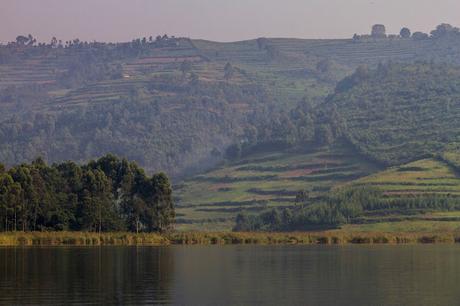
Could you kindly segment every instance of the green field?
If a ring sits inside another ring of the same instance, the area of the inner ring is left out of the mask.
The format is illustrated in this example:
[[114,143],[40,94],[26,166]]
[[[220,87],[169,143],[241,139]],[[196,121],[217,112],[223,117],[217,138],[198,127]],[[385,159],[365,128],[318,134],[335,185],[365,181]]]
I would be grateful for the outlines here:
[[302,153],[289,152],[257,154],[191,179],[176,187],[175,193],[177,197],[178,229],[201,229],[214,230],[229,229],[234,225],[233,220],[237,213],[242,212],[257,213],[273,207],[291,207],[296,205],[295,200],[296,194],[302,190],[309,190],[312,200],[323,197],[333,187],[367,175],[378,170],[376,166],[363,160],[358,156],[344,147],[337,146],[329,150],[325,149]]
[[433,159],[425,159],[401,166],[391,168],[382,172],[358,180],[352,185],[363,186],[373,186],[382,190],[385,194],[393,196],[424,195],[430,194],[443,195],[460,195],[460,179],[452,168],[442,161]]
[[[415,198],[435,196],[446,196],[453,197],[460,196],[460,178],[450,165],[439,159],[426,159],[381,171],[378,167],[349,151],[342,146],[336,146],[329,150],[319,150],[306,153],[277,153],[254,155],[242,161],[227,165],[187,181],[176,188],[178,221],[178,230],[205,230],[210,231],[229,230],[234,224],[233,219],[238,212],[260,213],[270,208],[294,207],[296,193],[301,190],[311,190],[311,201],[319,200],[337,188],[344,187],[368,186],[381,190],[384,196],[390,198]],[[347,225],[342,228],[346,231],[379,232],[431,232],[460,230],[460,214],[456,212],[439,212],[415,208],[402,211],[398,209],[365,211],[363,216],[357,219],[356,224]]]
[[347,232],[389,232],[393,233],[410,232],[416,232],[431,233],[451,231],[460,232],[460,221],[402,221],[398,222],[383,222],[371,224],[359,225],[351,225],[343,226],[342,229]]

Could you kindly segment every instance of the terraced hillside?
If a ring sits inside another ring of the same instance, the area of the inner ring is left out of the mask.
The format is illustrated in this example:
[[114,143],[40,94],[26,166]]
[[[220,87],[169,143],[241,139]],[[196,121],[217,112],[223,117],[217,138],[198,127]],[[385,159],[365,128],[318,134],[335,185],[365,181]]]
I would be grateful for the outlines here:
[[[0,159],[9,165],[42,156],[48,160],[69,160],[84,161],[108,152],[131,158],[143,165],[150,165],[148,170],[164,171],[174,176],[189,169],[191,173],[202,165],[212,165],[221,158],[222,152],[230,143],[242,133],[248,115],[270,101],[270,97],[258,86],[253,84],[241,85],[222,83],[203,83],[191,85],[181,77],[171,77],[162,76],[144,81],[144,88],[132,85],[130,97],[115,91],[95,96],[97,87],[92,88],[90,93],[84,90],[73,90],[67,93],[66,100],[57,105],[48,105],[48,112],[24,114],[23,117],[12,116],[0,122]],[[122,90],[128,84],[124,83],[114,89]]]
[[458,172],[442,159],[425,159],[388,169],[357,180],[349,184],[348,187],[355,188],[370,188],[379,190],[382,194],[382,198],[374,199],[374,203],[367,203],[361,215],[350,223],[341,227],[348,231],[406,232],[436,232],[446,230],[460,230],[459,204],[460,194],[460,176]]
[[[175,178],[213,164],[222,158],[222,153],[229,144],[239,138],[244,128],[247,116],[261,108],[284,108],[288,105],[294,105],[305,95],[315,100],[326,95],[332,85],[313,76],[286,76],[278,74],[282,65],[275,71],[266,71],[259,75],[256,70],[245,67],[242,59],[243,49],[238,48],[232,60],[224,58],[211,59],[189,39],[161,39],[158,43],[96,44],[77,43],[65,47],[52,47],[0,46],[0,110],[4,115],[0,121],[0,159],[9,166],[41,156],[50,161],[69,159],[83,161],[111,152],[136,160],[150,171],[166,171]],[[257,61],[258,49],[253,49],[249,62]],[[227,72],[225,68],[229,62],[233,62]],[[49,67],[44,74],[44,66]]]
[[[175,177],[180,177],[206,168],[209,160],[216,161],[222,160],[223,152],[230,143],[243,140],[248,118],[262,109],[263,116],[283,111],[288,112],[304,98],[314,105],[319,105],[333,92],[337,82],[363,64],[375,67],[381,62],[412,62],[424,60],[460,65],[460,38],[455,35],[421,40],[394,38],[360,41],[351,39],[335,40],[272,39],[265,38],[229,43],[224,43],[163,36],[156,39],[139,39],[126,43],[89,43],[78,41],[40,45],[14,43],[0,46],[0,110],[3,116],[0,120],[0,160],[9,165],[31,160],[39,155],[51,162],[67,158],[83,161],[111,152],[120,154],[137,161],[149,171],[167,171]],[[371,135],[368,141],[386,144],[379,136]],[[187,121],[189,115],[193,124],[173,127]],[[143,120],[138,120],[142,107],[146,107]],[[449,76],[447,82],[454,82],[456,74]],[[392,146],[377,148],[386,153]],[[383,160],[394,160],[389,152]],[[450,106],[453,110],[457,109],[454,101]],[[415,151],[419,154],[423,150],[418,146]],[[436,139],[436,146],[443,141]],[[97,116],[99,124],[93,124]],[[230,111],[221,118],[225,110]],[[404,145],[396,142],[395,147]],[[130,114],[134,108],[136,115]],[[409,158],[401,158],[403,163]]]
[[443,38],[419,40],[398,38],[388,39],[373,39],[365,41],[356,41],[351,39],[335,40],[311,40],[289,39],[274,39],[270,41],[280,50],[287,53],[302,53],[308,56],[326,57],[331,59],[342,65],[349,67],[354,67],[365,64],[375,66],[382,62],[392,60],[398,62],[405,62],[421,60],[429,61],[432,60],[460,64],[460,52],[459,50],[460,42],[457,37],[443,37]]
[[383,191],[386,195],[394,197],[401,196],[416,196],[439,195],[451,195],[460,196],[460,176],[447,164],[441,160],[433,159],[425,159],[389,169],[367,177],[360,179],[352,184],[356,186],[373,186]]
[[257,213],[275,207],[291,207],[296,205],[296,195],[301,191],[308,191],[311,202],[321,198],[333,187],[367,175],[380,169],[361,158],[344,146],[340,145],[329,149],[321,149],[308,152],[285,152],[258,154],[250,156],[238,162],[227,165],[215,170],[193,178],[176,187],[178,225],[178,229],[206,229],[215,230],[230,229],[234,224],[234,218],[239,212]]

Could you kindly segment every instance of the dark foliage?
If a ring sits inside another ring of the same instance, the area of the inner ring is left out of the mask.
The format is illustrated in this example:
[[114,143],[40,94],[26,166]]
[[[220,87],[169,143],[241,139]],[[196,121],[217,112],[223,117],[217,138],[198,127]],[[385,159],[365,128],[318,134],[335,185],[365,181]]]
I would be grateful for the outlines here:
[[29,231],[43,230],[102,231],[166,231],[173,225],[175,216],[172,198],[172,190],[167,176],[162,173],[149,177],[136,164],[112,155],[107,155],[97,160],[81,166],[71,162],[66,162],[49,166],[41,159],[37,159],[30,164],[22,164],[7,170],[0,166],[0,231],[14,231],[18,230]]
[[243,212],[237,216],[234,231],[287,231],[310,230],[322,230],[340,227],[340,225],[361,222],[363,217],[374,212],[401,213],[401,210],[407,214],[413,211],[421,212],[428,211],[447,211],[460,209],[460,199],[456,197],[445,195],[411,196],[395,198],[387,198],[378,190],[371,187],[355,187],[340,190],[330,195],[326,201],[314,202],[310,199],[304,199],[302,203],[297,203],[297,208],[276,209],[257,215],[249,215]]
[[[40,111],[27,111],[23,114],[2,118],[0,125],[0,158],[9,166],[25,161],[30,161],[36,156],[42,156],[49,162],[61,161],[67,159],[83,161],[111,152],[126,156],[142,165],[147,165],[149,171],[165,171],[173,175],[183,174],[189,166],[199,168],[203,164],[211,165],[222,157],[217,153],[223,149],[234,139],[243,134],[242,128],[247,120],[247,114],[238,110],[242,101],[255,110],[270,99],[261,86],[251,85],[239,86],[226,83],[212,84],[202,82],[193,85],[177,77],[163,77],[152,79],[144,89],[132,87],[130,95],[120,97],[109,103],[100,103],[89,101],[82,105],[60,109],[47,114]],[[156,95],[157,91],[165,94]]]

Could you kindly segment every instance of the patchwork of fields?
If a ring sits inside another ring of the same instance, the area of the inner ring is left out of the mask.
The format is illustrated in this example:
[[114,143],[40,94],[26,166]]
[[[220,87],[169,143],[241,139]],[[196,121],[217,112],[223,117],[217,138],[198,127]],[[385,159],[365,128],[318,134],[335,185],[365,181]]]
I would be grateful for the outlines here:
[[[460,177],[450,165],[439,159],[426,159],[381,171],[378,167],[342,147],[337,146],[330,150],[319,150],[306,153],[275,153],[254,155],[244,160],[228,165],[187,181],[176,188],[178,221],[177,229],[182,230],[229,230],[234,224],[234,217],[240,212],[259,213],[270,208],[292,207],[296,205],[296,193],[305,190],[309,191],[312,201],[319,200],[332,190],[341,186],[369,186],[383,191],[384,195],[391,198],[408,197],[439,196],[460,197]],[[460,229],[460,215],[456,212],[431,212],[426,210],[408,209],[403,214],[400,210],[370,211],[356,221],[363,224],[346,225],[344,229],[355,231],[436,231]]]
[[[70,110],[80,113],[89,105],[136,101],[139,106],[158,106],[159,117],[149,116],[151,125],[131,125],[122,132],[111,127],[121,123],[107,119],[107,124],[97,128],[104,131],[99,140],[91,139],[94,144],[100,144],[107,134],[119,141],[120,135],[128,135],[125,140],[135,138],[131,134],[135,132],[146,138],[136,146],[141,147],[154,143],[147,151],[158,153],[145,159],[144,152],[135,155],[147,160],[147,169],[157,171],[160,157],[172,165],[181,164],[188,166],[200,159],[206,160],[213,149],[222,149],[237,136],[220,133],[231,128],[218,128],[221,119],[216,114],[246,115],[262,104],[288,111],[304,97],[319,104],[328,94],[332,93],[337,82],[363,63],[372,66],[391,60],[398,62],[414,62],[420,60],[430,60],[460,65],[460,41],[447,39],[432,40],[392,39],[357,42],[350,39],[338,40],[263,39],[229,43],[220,43],[201,40],[179,39],[175,47],[153,47],[135,55],[103,58],[98,65],[119,69],[120,75],[91,80],[92,73],[77,69],[82,50],[51,49],[39,55],[32,53],[16,62],[0,63],[0,89],[17,86],[37,86],[37,90],[42,96],[21,97],[27,110],[43,113],[59,113]],[[291,207],[296,205],[296,196],[299,191],[308,190],[313,200],[322,198],[333,188],[350,183],[355,186],[373,186],[383,191],[387,197],[438,195],[460,196],[460,177],[456,169],[460,164],[460,155],[450,152],[443,155],[442,159],[425,159],[383,171],[372,163],[364,160],[351,149],[338,146],[331,148],[306,152],[282,152],[257,154],[190,179],[176,187],[178,230],[229,230],[234,224],[234,218],[238,212],[258,213],[273,207]],[[372,118],[367,109],[358,103],[356,110],[345,104],[342,114],[348,115],[348,128],[365,131],[371,118],[381,128],[383,137],[368,138],[367,131],[362,139],[382,145],[390,132],[399,136],[391,140],[399,145],[399,150],[413,154],[414,150],[425,146],[418,140],[428,138],[436,130],[458,134],[451,124],[457,120],[454,104],[447,99],[443,109],[438,97],[425,108],[417,97],[417,105],[398,103],[388,113],[391,120],[383,120],[382,112],[375,111]],[[207,84],[257,85],[270,92],[270,98],[254,104],[242,99],[229,99],[228,108],[216,111],[221,93],[216,86],[193,96],[193,91],[180,94],[194,79]],[[407,216],[399,217],[401,222],[438,222],[444,217],[422,214],[412,216],[414,220],[406,220]],[[126,141],[117,147],[109,146],[87,151],[94,155],[100,152],[133,150],[134,146]],[[194,116],[196,122],[202,122],[202,114],[208,117],[209,125],[178,129],[178,124]],[[408,124],[407,114],[417,108],[421,109],[417,124],[418,130]],[[14,94],[5,94],[0,109],[8,116],[7,107],[14,102]],[[59,79],[73,70],[77,82],[65,87]],[[387,97],[373,90],[370,95],[379,98],[375,105],[386,105]],[[378,225],[372,224],[360,225],[379,230],[397,223],[383,222]],[[167,141],[161,142],[162,138],[150,133],[158,125],[168,132],[161,134]],[[181,160],[172,155],[172,148],[181,148],[185,157]],[[232,77],[225,78],[225,67],[229,62],[234,69]],[[396,150],[393,146],[379,146],[378,153]],[[399,135],[413,135],[417,141],[412,143]],[[183,62],[191,63],[188,71],[181,71]],[[68,138],[68,143],[75,143],[77,133]],[[402,118],[403,125],[396,124],[394,118]],[[229,126],[237,126],[240,121],[229,121]],[[178,84],[173,88],[170,79],[176,79]],[[9,107],[22,114],[23,108]],[[449,219],[451,224],[454,229],[458,221]],[[438,121],[433,121],[433,115],[440,115]],[[427,79],[431,80],[432,75],[428,72]],[[182,114],[175,118],[169,114]]]
[[255,155],[233,164],[228,165],[187,181],[181,185],[176,187],[178,222],[178,229],[213,229],[217,230],[230,229],[233,225],[236,214],[240,212],[257,213],[272,207],[290,207],[296,205],[295,201],[296,195],[299,191],[308,190],[312,199],[319,199],[333,187],[346,182],[365,176],[379,170],[376,166],[363,160],[352,152],[344,148],[336,147],[329,150],[319,150],[303,153],[291,153],[287,152]]

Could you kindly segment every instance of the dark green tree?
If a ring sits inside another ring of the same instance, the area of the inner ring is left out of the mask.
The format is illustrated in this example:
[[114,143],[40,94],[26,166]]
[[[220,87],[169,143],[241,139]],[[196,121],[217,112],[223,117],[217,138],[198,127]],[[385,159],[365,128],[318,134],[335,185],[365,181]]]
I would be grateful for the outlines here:
[[411,37],[411,32],[409,28],[405,27],[401,29],[400,34],[401,37],[406,39]]

